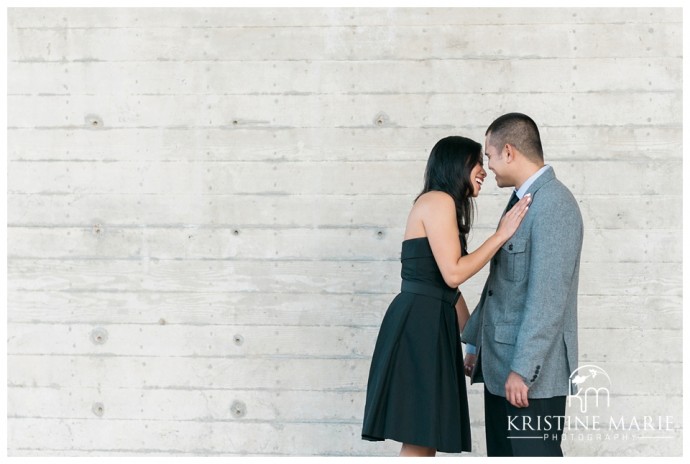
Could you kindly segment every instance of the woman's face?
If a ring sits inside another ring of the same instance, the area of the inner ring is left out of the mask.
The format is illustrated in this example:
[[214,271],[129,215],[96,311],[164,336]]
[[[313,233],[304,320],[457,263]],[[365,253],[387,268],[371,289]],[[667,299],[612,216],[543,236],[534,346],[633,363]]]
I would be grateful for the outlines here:
[[485,178],[486,178],[487,174],[483,167],[482,161],[476,164],[470,174],[470,181],[473,186],[473,198],[478,196]]

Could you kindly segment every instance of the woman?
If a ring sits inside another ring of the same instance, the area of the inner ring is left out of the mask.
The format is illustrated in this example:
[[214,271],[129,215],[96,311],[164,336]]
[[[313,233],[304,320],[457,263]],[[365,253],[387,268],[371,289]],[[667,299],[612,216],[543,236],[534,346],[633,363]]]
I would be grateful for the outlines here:
[[475,251],[467,254],[466,245],[473,214],[473,198],[478,195],[487,173],[483,168],[482,146],[478,143],[465,137],[451,136],[440,140],[432,149],[426,166],[424,188],[415,200],[408,218],[402,248],[402,289],[389,306],[381,325],[370,368],[362,434],[364,440],[379,441],[389,438],[402,443],[400,456],[434,456],[436,451],[451,452],[472,451],[465,379],[459,335],[469,317],[467,306],[457,287],[480,270],[513,234],[527,212],[529,197],[525,197],[503,217],[496,232]]

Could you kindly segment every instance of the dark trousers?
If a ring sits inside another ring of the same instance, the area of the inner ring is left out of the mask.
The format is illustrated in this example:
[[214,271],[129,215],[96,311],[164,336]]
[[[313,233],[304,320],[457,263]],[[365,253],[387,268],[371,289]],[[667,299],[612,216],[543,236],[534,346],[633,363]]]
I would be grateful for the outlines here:
[[484,392],[485,420],[487,452],[488,456],[563,456],[561,442],[567,397],[563,396],[541,399],[528,399],[529,406],[525,408],[517,408],[510,404],[505,397],[494,395],[487,390],[485,385]]

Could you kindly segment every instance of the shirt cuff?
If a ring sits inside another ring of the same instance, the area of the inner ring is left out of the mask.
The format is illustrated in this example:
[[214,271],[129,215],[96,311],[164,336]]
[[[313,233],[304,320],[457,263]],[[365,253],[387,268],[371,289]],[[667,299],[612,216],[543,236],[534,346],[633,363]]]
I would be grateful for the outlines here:
[[466,344],[466,350],[465,348],[466,354],[470,354],[472,355],[476,354],[477,351],[475,346],[471,344],[467,343]]

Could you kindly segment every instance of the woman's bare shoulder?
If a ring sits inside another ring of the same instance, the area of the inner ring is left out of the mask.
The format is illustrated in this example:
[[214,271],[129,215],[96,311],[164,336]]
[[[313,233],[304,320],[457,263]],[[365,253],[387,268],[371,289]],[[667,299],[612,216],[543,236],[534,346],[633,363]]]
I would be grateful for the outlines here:
[[445,192],[439,191],[430,191],[421,195],[417,200],[416,205],[418,204],[420,207],[427,208],[432,208],[434,209],[439,208],[443,209],[450,208],[455,208],[455,203],[453,197],[449,194]]

